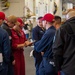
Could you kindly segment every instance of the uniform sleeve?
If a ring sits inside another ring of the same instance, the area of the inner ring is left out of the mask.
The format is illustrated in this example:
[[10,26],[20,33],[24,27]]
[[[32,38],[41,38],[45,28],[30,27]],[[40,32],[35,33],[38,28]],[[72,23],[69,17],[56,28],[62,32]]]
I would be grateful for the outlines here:
[[52,49],[53,53],[54,60],[56,67],[57,71],[61,70],[61,66],[63,62],[63,53],[64,43],[62,37],[63,33],[61,33],[61,29],[57,30],[57,31],[55,35],[55,38]]
[[10,44],[9,37],[7,33],[5,33],[3,39],[3,45],[2,43],[3,49],[3,59],[7,64],[10,60]]
[[35,44],[36,51],[40,52],[44,52],[49,45],[53,38],[52,36],[53,34],[50,36],[48,34],[44,34],[41,40],[36,43]]

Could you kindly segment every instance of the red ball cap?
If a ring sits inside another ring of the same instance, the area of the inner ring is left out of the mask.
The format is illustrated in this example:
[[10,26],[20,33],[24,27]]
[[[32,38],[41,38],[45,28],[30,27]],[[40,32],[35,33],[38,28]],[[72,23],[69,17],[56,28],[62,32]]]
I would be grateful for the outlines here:
[[5,18],[5,14],[2,12],[0,12],[0,19],[4,20]]
[[52,22],[54,18],[54,15],[50,14],[52,13],[47,13],[47,15],[46,13],[42,19],[43,20],[45,20],[49,22]]
[[21,18],[17,18],[17,20],[20,24],[20,26],[24,26],[24,24]]

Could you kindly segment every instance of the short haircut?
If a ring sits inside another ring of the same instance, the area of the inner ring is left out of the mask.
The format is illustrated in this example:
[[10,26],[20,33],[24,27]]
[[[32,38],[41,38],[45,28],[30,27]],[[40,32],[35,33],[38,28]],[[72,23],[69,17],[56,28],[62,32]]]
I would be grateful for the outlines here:
[[61,21],[61,17],[59,16],[55,16],[54,20],[55,19],[56,20],[60,19]]
[[39,19],[37,20],[39,20],[44,17],[41,16],[37,18]]
[[59,23],[61,23],[61,17],[59,16],[55,16],[54,20],[58,22]]

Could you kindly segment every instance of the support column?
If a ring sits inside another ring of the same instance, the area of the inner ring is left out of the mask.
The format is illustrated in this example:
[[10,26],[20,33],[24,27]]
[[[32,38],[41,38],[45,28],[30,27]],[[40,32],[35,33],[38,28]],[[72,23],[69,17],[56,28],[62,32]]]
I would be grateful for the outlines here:
[[58,15],[62,17],[62,0],[55,0],[55,1],[57,5],[57,13],[54,15]]
[[[33,0],[33,15],[36,16],[35,12],[36,8],[35,10],[36,1],[34,0]],[[37,25],[35,24],[36,22],[36,17],[33,17],[33,27]]]

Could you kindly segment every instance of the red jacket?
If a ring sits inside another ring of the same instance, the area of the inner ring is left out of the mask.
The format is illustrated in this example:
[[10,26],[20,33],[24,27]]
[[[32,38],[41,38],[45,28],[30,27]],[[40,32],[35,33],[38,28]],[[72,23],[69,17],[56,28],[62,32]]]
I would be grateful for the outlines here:
[[15,50],[21,50],[18,48],[17,47],[18,44],[23,44],[26,40],[26,39],[25,35],[23,31],[20,31],[20,34],[16,33],[16,32],[13,28],[12,31],[12,49]]
[[26,40],[25,35],[23,31],[22,32],[21,30],[19,35],[15,30],[12,29],[12,50],[15,61],[14,70],[14,75],[25,75],[25,63],[23,51],[23,48],[17,48],[18,43],[19,44],[23,44]]

